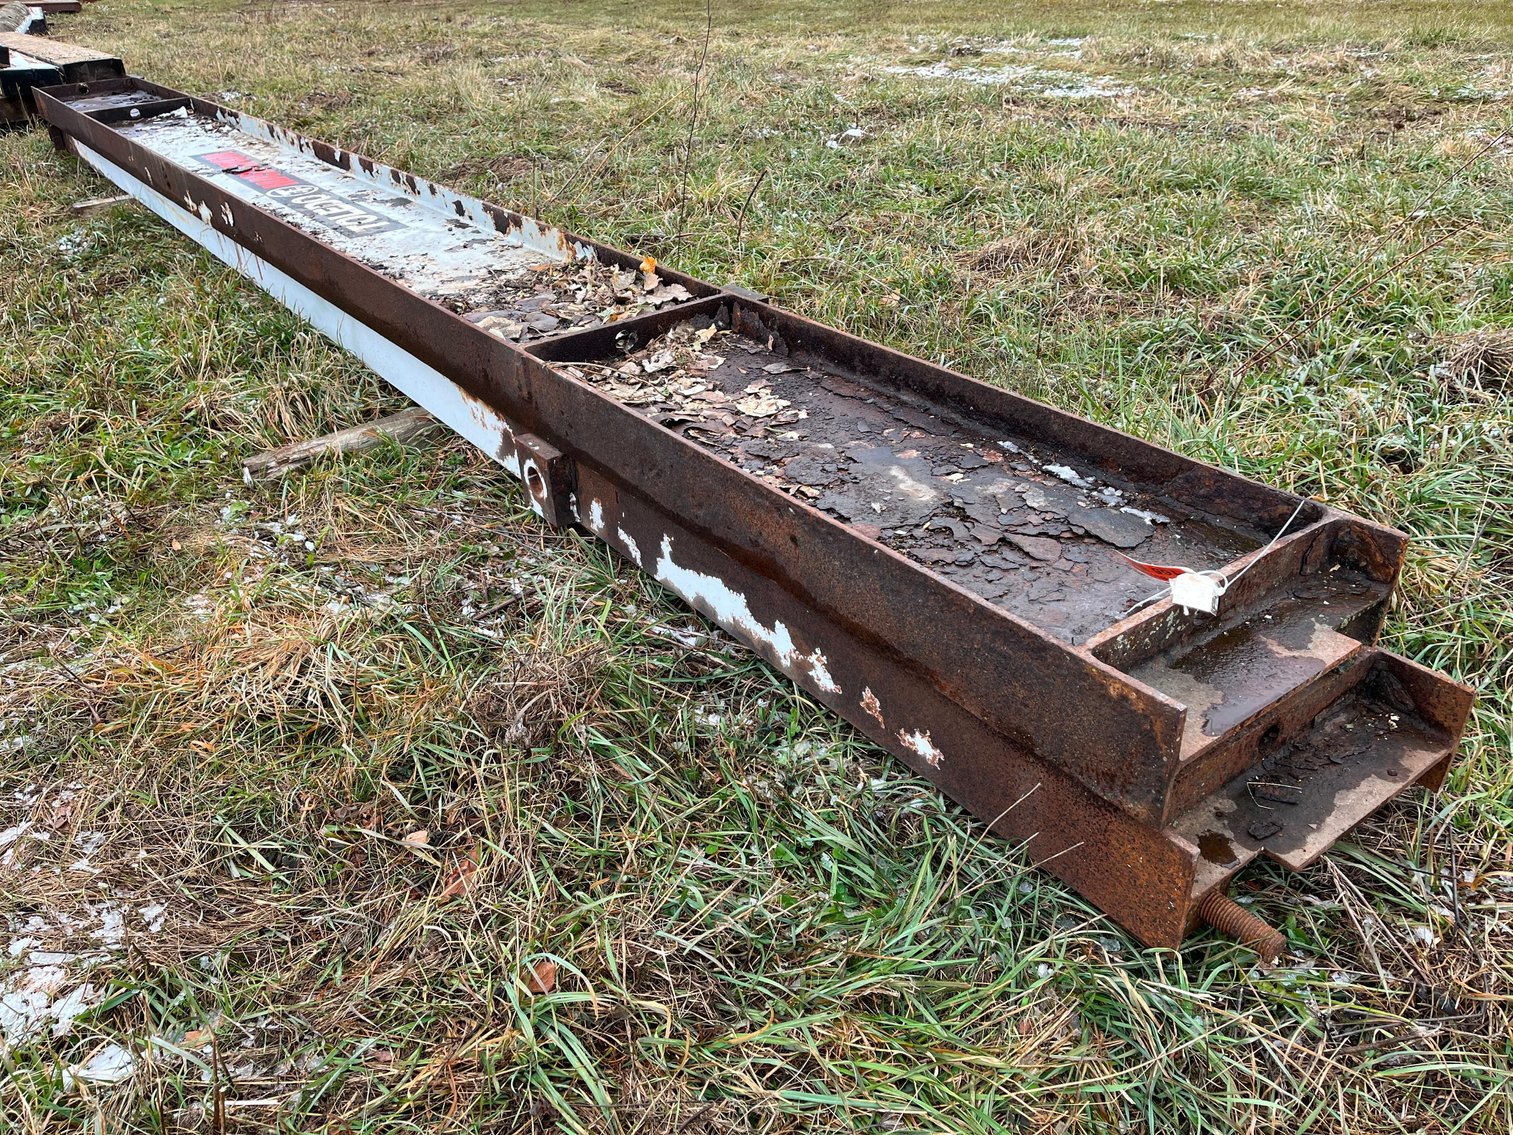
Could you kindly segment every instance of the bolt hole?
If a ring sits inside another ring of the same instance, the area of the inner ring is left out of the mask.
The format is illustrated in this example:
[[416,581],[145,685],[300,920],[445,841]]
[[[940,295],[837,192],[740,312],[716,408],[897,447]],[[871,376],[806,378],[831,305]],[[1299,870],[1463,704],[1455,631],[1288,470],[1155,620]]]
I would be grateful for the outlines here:
[[1268,753],[1277,747],[1281,737],[1280,724],[1273,724],[1263,733],[1258,744],[1258,750],[1263,754]]
[[546,494],[546,485],[538,468],[533,464],[527,464],[525,470],[524,478],[528,489],[535,498],[542,499]]

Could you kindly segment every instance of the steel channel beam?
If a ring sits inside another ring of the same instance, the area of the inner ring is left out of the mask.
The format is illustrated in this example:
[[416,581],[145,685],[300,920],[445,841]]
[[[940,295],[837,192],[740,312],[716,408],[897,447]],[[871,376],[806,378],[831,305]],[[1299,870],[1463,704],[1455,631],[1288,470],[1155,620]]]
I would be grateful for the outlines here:
[[[526,346],[508,343],[219,184],[127,137],[112,124],[181,108],[443,207],[480,229],[548,240],[540,223],[180,92],[136,79],[37,92],[39,108],[59,143],[302,316],[524,480],[535,510],[550,521],[587,528],[1011,840],[1148,943],[1175,947],[1195,920],[1198,847],[1168,824],[1186,713],[1182,704],[1116,669],[1175,634],[1174,609],[1162,602],[1074,648],[813,506],[774,489],[731,462],[555,369],[554,363],[602,356],[617,335],[651,336],[695,315],[714,316],[754,337],[773,336],[963,419],[1002,425],[1107,472],[1160,483],[1195,507],[1276,527],[1298,506],[1296,498],[751,299],[658,268],[697,298],[680,308]],[[1299,533],[1234,565],[1256,564],[1240,591],[1257,597],[1312,561],[1331,556],[1391,588],[1402,560],[1402,536],[1322,506],[1307,505]],[[562,253],[631,267],[641,258],[564,232],[557,237]]]

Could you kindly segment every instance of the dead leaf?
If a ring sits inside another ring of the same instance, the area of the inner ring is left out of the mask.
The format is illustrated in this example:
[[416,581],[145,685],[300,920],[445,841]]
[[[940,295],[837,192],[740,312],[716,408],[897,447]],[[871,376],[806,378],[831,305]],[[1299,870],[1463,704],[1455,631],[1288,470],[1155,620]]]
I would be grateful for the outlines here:
[[404,836],[400,841],[404,845],[413,849],[425,848],[429,846],[429,832],[425,829],[418,829]]
[[548,959],[541,959],[534,963],[526,970],[525,977],[528,992],[534,995],[543,995],[551,993],[555,989],[558,967],[556,963]]
[[460,861],[457,867],[451,874],[448,882],[441,892],[440,897],[444,899],[458,896],[466,893],[472,886],[479,867],[475,860],[470,856]]
[[753,395],[737,400],[734,405],[744,414],[753,417],[769,417],[790,404],[787,400],[768,396]]

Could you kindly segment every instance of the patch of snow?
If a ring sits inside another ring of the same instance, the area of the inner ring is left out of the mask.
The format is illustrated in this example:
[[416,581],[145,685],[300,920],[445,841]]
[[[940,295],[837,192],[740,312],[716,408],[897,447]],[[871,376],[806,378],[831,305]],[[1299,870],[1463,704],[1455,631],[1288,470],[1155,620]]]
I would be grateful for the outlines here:
[[1120,511],[1142,519],[1152,524],[1165,524],[1171,522],[1171,518],[1162,514],[1151,511],[1129,507],[1122,507]]
[[1056,98],[1111,98],[1132,93],[1132,88],[1120,85],[1105,77],[1086,75],[1076,72],[1016,64],[995,67],[973,66],[953,66],[944,60],[933,63],[914,65],[893,64],[882,67],[886,73],[930,80],[964,83],[979,86],[1021,86],[1029,93]]
[[62,1078],[65,1089],[70,1088],[77,1083],[104,1084],[118,1083],[130,1077],[135,1069],[135,1058],[131,1052],[120,1045],[112,1043],[103,1048],[81,1064],[74,1065],[65,1071]]

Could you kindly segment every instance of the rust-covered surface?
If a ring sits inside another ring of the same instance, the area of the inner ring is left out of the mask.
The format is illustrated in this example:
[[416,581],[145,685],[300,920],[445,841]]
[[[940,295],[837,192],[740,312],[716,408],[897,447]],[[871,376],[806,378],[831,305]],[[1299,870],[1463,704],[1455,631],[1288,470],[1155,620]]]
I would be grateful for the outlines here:
[[[1060,876],[1148,943],[1175,946],[1204,912],[1234,912],[1220,900],[1230,878],[1259,854],[1297,868],[1410,783],[1438,784],[1470,709],[1465,689],[1372,646],[1403,557],[1402,536],[800,317],[733,289],[725,290],[269,124],[137,79],[61,86],[38,97],[56,137],[111,180],[295,310],[520,477],[539,516],[593,533]],[[1215,614],[1176,604],[1125,558],[1179,569],[1208,588]]]

